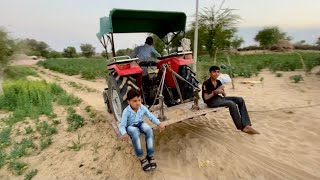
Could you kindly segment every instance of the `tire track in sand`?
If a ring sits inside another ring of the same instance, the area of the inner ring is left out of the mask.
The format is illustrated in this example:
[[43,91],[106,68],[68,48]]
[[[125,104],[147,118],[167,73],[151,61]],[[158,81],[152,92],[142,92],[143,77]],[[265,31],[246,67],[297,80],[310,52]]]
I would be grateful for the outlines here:
[[[289,165],[280,162],[274,159],[265,156],[259,153],[255,152],[239,143],[232,143],[223,141],[226,137],[230,139],[234,138],[238,134],[234,132],[223,133],[223,137],[218,133],[212,133],[209,131],[204,132],[202,128],[196,125],[186,122],[182,122],[187,126],[172,125],[176,127],[192,133],[202,138],[204,138],[211,142],[214,142],[224,146],[230,151],[239,156],[239,158],[243,159],[244,161],[248,161],[253,164],[261,168],[282,179],[286,180],[290,179],[295,180],[300,180],[304,179],[313,180],[320,179],[320,178],[313,175],[307,172],[301,170]],[[219,127],[219,120],[217,124]]]

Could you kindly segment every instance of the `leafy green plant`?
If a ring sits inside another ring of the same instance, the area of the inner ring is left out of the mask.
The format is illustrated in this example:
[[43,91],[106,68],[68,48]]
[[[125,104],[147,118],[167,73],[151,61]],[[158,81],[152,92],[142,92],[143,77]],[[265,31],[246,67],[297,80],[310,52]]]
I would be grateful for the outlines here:
[[26,134],[30,134],[34,131],[33,130],[31,126],[26,127],[24,128],[26,132]]
[[[301,69],[303,67],[300,60],[299,56],[295,53],[272,53],[268,54],[259,54],[237,55],[230,55],[230,60],[232,64],[232,70],[235,76],[251,77],[253,75],[257,75],[262,69],[269,68],[272,72],[281,71],[292,71],[297,69]],[[197,75],[201,81],[208,79],[208,71],[209,67],[213,65],[213,59],[207,55],[203,55],[198,57],[197,68]],[[309,71],[314,67],[320,65],[320,53],[316,52],[299,52],[305,61],[306,65],[307,71]],[[222,56],[217,58],[217,64],[228,64],[225,57]]]
[[36,118],[43,114],[48,115],[52,114],[52,102],[51,104],[52,99],[51,92],[50,88],[46,82],[42,81],[25,81],[19,80],[17,81],[11,81],[4,83],[3,90],[4,90],[4,94],[2,99],[3,101],[0,108],[6,110],[14,112],[4,121],[9,125],[12,125],[17,122],[22,121],[26,117]]
[[7,156],[5,153],[0,150],[0,168],[6,164],[6,160]]
[[51,93],[54,95],[58,95],[66,93],[65,92],[65,91],[62,87],[55,83],[51,84],[50,85]]
[[86,106],[85,109],[85,111],[89,113],[90,111],[91,113],[91,106]]
[[94,79],[100,77],[104,77],[107,72],[106,68],[106,63],[105,59],[101,58],[100,59],[94,58],[74,58],[72,59],[49,59],[45,61],[39,62],[38,64],[48,69],[60,72],[69,75],[80,75],[84,78],[89,79]]
[[64,94],[62,94],[58,96],[58,101],[57,101],[59,105],[77,105],[81,103],[81,99],[72,95]]
[[23,162],[15,160],[13,160],[13,161],[9,163],[9,170],[11,170],[11,172],[15,175],[21,175],[27,168],[27,164]]
[[72,82],[68,82],[69,85],[77,89],[82,89],[82,86],[76,83],[76,82],[70,81]]
[[53,125],[57,126],[58,125],[61,123],[61,120],[52,120]]
[[39,133],[43,136],[50,136],[57,133],[57,130],[55,126],[53,125],[48,124],[45,120],[44,122],[40,122],[37,126],[36,128]]
[[10,135],[11,131],[11,127],[5,127],[7,128],[3,128],[0,132],[0,149],[2,149],[10,145],[11,143]]
[[37,176],[38,170],[36,169],[34,169],[32,170],[27,173],[26,174],[24,178],[24,180],[31,180],[36,174]]
[[300,83],[298,82],[303,81],[303,77],[300,75],[292,75],[294,76],[290,76],[290,79],[295,83]]
[[22,139],[20,143],[13,144],[15,145],[13,147],[10,154],[10,158],[16,159],[24,156],[27,155],[27,150],[28,148],[32,148],[35,149],[36,147],[32,140],[30,139],[29,139],[23,138],[25,139]]
[[25,66],[7,66],[9,67],[5,69],[4,74],[5,79],[15,80],[22,79],[26,79],[27,76],[34,76],[38,77],[38,75],[31,67]]
[[281,73],[276,73],[276,77],[282,77],[284,75]]
[[46,148],[50,145],[52,144],[52,137],[42,137],[40,140],[40,149],[42,150]]
[[67,121],[69,125],[68,130],[69,131],[75,131],[79,128],[84,126],[84,118],[81,116],[75,113],[69,113],[69,115],[67,117]]
[[73,114],[77,112],[76,111],[74,108],[70,107],[67,109],[67,113],[69,114]]
[[77,140],[76,141],[72,141],[72,145],[68,147],[70,149],[75,151],[79,151],[83,145],[81,142],[81,134],[78,134]]

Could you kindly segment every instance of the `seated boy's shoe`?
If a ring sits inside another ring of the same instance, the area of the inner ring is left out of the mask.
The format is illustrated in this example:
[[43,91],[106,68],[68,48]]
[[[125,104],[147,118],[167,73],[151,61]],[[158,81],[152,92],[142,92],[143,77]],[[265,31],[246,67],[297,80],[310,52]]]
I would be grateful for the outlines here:
[[144,171],[150,171],[152,169],[150,164],[148,160],[149,159],[143,158],[145,159],[140,160],[141,166]]
[[256,130],[251,127],[251,126],[246,126],[242,131],[249,134],[261,134]]
[[146,156],[146,157],[148,160],[150,164],[152,169],[156,169],[157,168],[157,164],[153,156],[152,157]]

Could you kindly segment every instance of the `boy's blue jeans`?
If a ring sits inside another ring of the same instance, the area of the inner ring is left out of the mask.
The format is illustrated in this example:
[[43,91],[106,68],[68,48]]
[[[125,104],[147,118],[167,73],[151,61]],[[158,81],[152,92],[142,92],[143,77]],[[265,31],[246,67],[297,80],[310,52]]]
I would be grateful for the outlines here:
[[154,153],[153,140],[153,131],[151,127],[146,123],[145,122],[141,122],[135,125],[131,125],[127,127],[127,132],[130,137],[131,137],[133,146],[136,154],[139,157],[143,157],[143,151],[141,147],[140,138],[140,133],[146,134],[145,135],[145,140],[146,144],[147,154],[149,157],[152,157]]

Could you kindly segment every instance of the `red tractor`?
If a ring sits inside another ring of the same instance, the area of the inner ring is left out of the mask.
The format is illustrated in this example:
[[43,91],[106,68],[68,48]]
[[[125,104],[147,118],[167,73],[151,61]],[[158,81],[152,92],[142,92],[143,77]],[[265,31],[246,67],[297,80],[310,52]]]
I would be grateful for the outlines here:
[[[171,12],[135,10],[113,9],[110,13],[109,17],[104,17],[100,18],[100,31],[97,36],[107,51],[107,43],[110,42],[113,54],[113,58],[109,59],[107,66],[108,71],[107,82],[108,87],[103,92],[104,101],[107,107],[107,111],[114,114],[116,124],[120,124],[122,112],[127,105],[126,94],[132,88],[139,90],[142,94],[143,104],[150,108],[155,105],[160,104],[159,120],[168,120],[167,124],[173,123],[209,112],[210,110],[201,105],[201,111],[198,105],[199,92],[200,90],[198,86],[199,82],[196,78],[196,74],[191,69],[189,65],[193,64],[192,53],[190,49],[182,48],[182,50],[163,57],[158,62],[153,59],[147,60],[141,60],[127,56],[116,56],[115,51],[113,33],[152,33],[163,39],[171,33],[172,39],[185,31],[186,19],[185,13],[181,12]],[[179,111],[178,116],[172,117],[170,110]],[[163,103],[168,107],[165,110]],[[167,119],[164,112],[166,112]],[[171,43],[167,41],[167,44]]]

